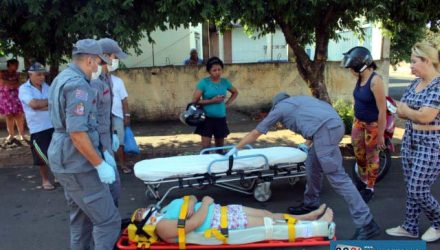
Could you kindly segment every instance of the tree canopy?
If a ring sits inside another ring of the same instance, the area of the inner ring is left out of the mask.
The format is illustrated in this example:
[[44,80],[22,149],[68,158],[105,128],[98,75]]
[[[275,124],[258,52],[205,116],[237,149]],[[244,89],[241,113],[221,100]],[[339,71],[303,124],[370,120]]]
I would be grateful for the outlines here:
[[161,13],[152,10],[156,9],[154,0],[129,0],[125,1],[113,0],[68,1],[60,0],[12,0],[0,2],[0,37],[1,41],[0,50],[29,59],[33,58],[51,65],[51,71],[57,72],[59,64],[65,62],[66,57],[70,57],[72,46],[78,39],[87,38],[94,38],[111,37],[117,40],[123,48],[131,47],[138,49],[138,41],[157,27],[164,28],[163,18],[158,17]]
[[[29,58],[37,58],[50,64],[56,71],[60,63],[70,54],[73,43],[82,38],[91,37],[96,38],[111,37],[117,40],[124,48],[133,47],[139,53],[138,42],[143,36],[157,29],[179,28],[182,24],[185,27],[208,21],[215,24],[222,30],[231,29],[231,22],[239,22],[248,31],[263,35],[274,32],[277,28],[281,29],[296,58],[296,64],[300,74],[307,84],[315,97],[330,102],[324,79],[324,71],[330,39],[338,39],[338,30],[350,30],[362,34],[362,25],[366,22],[380,23],[387,31],[391,39],[391,47],[396,58],[400,58],[409,53],[409,47],[423,36],[423,29],[429,22],[433,30],[439,26],[440,15],[438,9],[438,0],[315,0],[301,1],[279,0],[225,0],[219,1],[183,0],[80,0],[6,0],[0,2],[0,50]],[[305,44],[316,44],[314,58],[309,58],[305,50]]]
[[[323,100],[330,101],[325,84],[324,73],[325,63],[327,59],[328,45],[330,39],[339,39],[337,31],[342,30],[350,30],[362,34],[362,25],[366,22],[381,23],[392,39],[392,49],[400,48],[397,55],[401,57],[403,53],[409,53],[409,46],[422,37],[421,28],[431,21],[433,27],[439,25],[438,1],[434,0],[345,0],[318,0],[300,1],[278,0],[226,0],[220,1],[178,0],[163,0],[159,2],[161,12],[167,13],[171,25],[191,22],[195,23],[207,20],[213,22],[222,30],[230,28],[232,22],[240,22],[247,30],[262,35],[273,32],[279,27],[285,35],[286,41],[292,49],[296,58],[297,67],[302,77],[307,83],[313,95]],[[315,43],[315,58],[309,58],[305,50],[305,44]]]

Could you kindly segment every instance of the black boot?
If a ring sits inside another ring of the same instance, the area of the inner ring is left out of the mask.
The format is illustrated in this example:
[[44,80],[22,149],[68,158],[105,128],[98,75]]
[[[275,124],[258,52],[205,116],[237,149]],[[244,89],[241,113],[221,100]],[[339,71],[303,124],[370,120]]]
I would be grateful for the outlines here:
[[360,228],[356,229],[355,233],[351,239],[352,240],[368,240],[376,236],[380,235],[380,228],[374,220],[373,218],[371,221],[371,222],[364,226]]
[[289,214],[300,215],[309,213],[319,208],[311,206],[313,207],[306,206],[303,204],[302,204],[298,206],[292,206],[288,208],[288,212]]
[[361,191],[360,192],[360,193],[362,197],[365,202],[366,203],[367,203],[372,199],[374,195],[374,191],[370,189],[365,189]]

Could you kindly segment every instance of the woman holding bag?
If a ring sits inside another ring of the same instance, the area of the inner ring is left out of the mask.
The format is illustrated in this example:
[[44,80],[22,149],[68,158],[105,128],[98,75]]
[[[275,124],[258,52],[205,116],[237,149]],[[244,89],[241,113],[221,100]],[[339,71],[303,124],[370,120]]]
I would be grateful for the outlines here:
[[[229,135],[229,130],[226,119],[226,110],[236,98],[238,94],[237,88],[233,87],[229,80],[221,77],[224,66],[223,62],[217,57],[211,57],[207,62],[206,69],[210,76],[204,78],[200,80],[193,95],[193,103],[195,103],[202,106],[206,116],[205,121],[198,125],[194,133],[201,135],[201,140],[202,148],[210,148],[213,135],[214,137],[216,147],[220,147],[224,145],[224,139]],[[226,100],[227,92],[232,93],[228,100]],[[219,151],[218,153],[224,153]]]

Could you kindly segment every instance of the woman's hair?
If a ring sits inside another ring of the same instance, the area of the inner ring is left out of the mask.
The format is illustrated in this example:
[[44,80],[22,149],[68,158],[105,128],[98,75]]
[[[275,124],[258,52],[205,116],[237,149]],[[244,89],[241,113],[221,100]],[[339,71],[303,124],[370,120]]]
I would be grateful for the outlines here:
[[206,70],[209,72],[213,66],[217,64],[218,65],[220,65],[223,70],[224,65],[222,60],[219,58],[214,56],[214,57],[209,58],[206,64]]
[[17,59],[11,59],[7,60],[7,67],[9,67],[11,65],[18,65],[19,63]]
[[422,59],[423,60],[425,60],[429,58],[431,60],[434,67],[439,73],[440,71],[440,51],[433,46],[433,45],[429,43],[425,43],[417,42],[412,48],[412,54]]

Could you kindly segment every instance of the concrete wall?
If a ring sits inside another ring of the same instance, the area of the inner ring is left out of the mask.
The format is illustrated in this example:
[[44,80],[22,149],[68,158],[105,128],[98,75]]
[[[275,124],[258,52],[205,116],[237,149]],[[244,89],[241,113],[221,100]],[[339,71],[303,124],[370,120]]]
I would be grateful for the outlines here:
[[[176,119],[190,101],[197,81],[207,75],[204,67],[190,66],[168,66],[164,67],[131,69],[116,72],[124,81],[128,92],[130,109],[136,120],[165,120]],[[226,65],[223,76],[229,79],[240,93],[232,108],[253,111],[258,111],[260,107],[269,103],[273,95],[280,91],[285,91],[294,95],[310,95],[310,91],[299,74],[294,63],[263,63],[259,64],[240,64]],[[338,62],[328,62],[325,74],[328,90],[333,101],[340,98],[351,100],[354,84],[356,80],[348,71],[340,67]],[[388,80],[388,70],[386,66],[381,73]],[[378,62],[379,69],[382,63]]]

